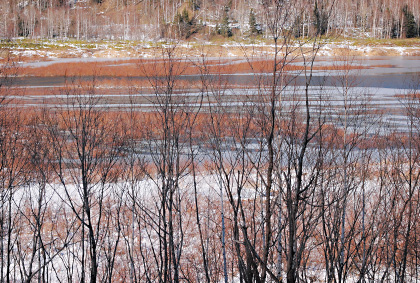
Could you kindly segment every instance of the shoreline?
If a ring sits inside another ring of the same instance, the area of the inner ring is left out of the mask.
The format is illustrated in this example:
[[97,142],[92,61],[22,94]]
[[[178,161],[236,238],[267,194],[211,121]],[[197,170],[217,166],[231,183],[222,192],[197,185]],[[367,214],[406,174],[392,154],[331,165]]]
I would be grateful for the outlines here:
[[[266,58],[274,55],[274,46],[265,42],[248,43],[229,41],[219,43],[209,42],[179,42],[175,43],[159,42],[117,41],[102,41],[98,42],[80,41],[47,41],[27,40],[26,39],[0,43],[0,49],[3,49],[3,58],[5,49],[22,62],[39,62],[57,59],[71,58],[90,59],[95,60],[95,58],[103,60],[110,59],[138,58],[141,59],[156,59],[162,57],[162,52],[176,46],[175,53],[175,57],[204,58]],[[420,40],[410,41],[405,46],[400,44],[393,44],[392,41],[386,42],[376,42],[372,44],[360,44],[356,41],[332,41],[324,43],[318,52],[319,57],[355,56],[366,57],[393,56],[420,56]],[[290,45],[298,50],[310,51],[312,47],[312,43],[309,42],[301,45]]]

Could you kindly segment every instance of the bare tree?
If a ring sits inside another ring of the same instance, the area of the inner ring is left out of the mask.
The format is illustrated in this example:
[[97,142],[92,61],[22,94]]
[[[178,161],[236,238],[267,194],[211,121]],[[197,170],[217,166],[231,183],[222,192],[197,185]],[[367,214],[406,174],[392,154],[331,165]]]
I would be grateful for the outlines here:
[[78,259],[80,263],[80,281],[84,282],[88,279],[85,273],[89,272],[89,282],[96,282],[98,274],[100,247],[105,234],[101,232],[104,216],[105,203],[115,175],[112,174],[121,146],[117,120],[105,119],[104,110],[97,107],[98,97],[95,93],[95,86],[94,82],[85,86],[80,81],[69,85],[63,90],[63,94],[67,96],[64,109],[57,109],[51,112],[49,132],[53,143],[54,158],[56,165],[54,169],[62,187],[56,189],[58,194],[66,204],[80,225],[80,244],[81,255]]
[[150,229],[155,233],[159,240],[157,251],[153,255],[156,266],[155,275],[150,269],[148,277],[161,282],[179,282],[184,271],[181,263],[184,244],[185,229],[183,224],[184,196],[185,191],[181,184],[181,180],[187,173],[191,163],[191,156],[188,150],[188,132],[194,119],[196,108],[190,108],[185,98],[174,93],[178,85],[177,77],[183,73],[185,67],[181,64],[179,59],[174,59],[177,45],[161,50],[162,63],[154,66],[153,73],[149,73],[142,69],[153,91],[153,112],[149,113],[149,118],[143,126],[145,142],[150,153],[151,165],[146,169],[146,174],[153,183],[156,189],[156,195],[153,195],[154,208],[147,207],[141,207],[146,216],[145,220]]

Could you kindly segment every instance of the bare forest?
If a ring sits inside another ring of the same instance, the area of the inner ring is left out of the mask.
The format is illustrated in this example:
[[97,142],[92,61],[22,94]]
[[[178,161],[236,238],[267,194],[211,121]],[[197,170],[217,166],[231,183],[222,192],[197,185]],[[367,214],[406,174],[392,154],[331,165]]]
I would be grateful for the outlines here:
[[[62,39],[73,38],[77,39],[152,40],[161,38],[184,39],[192,38],[207,39],[219,35],[225,37],[238,36],[242,37],[259,36],[270,37],[270,24],[266,14],[261,7],[272,1],[240,0],[83,0],[3,0],[0,4],[0,37],[5,38],[25,37],[34,38]],[[291,19],[284,28],[292,30],[295,37],[312,36],[317,33],[324,35],[342,35],[350,37],[394,38],[419,37],[420,1],[409,0],[296,0],[288,12]]]
[[[266,38],[273,47],[273,54],[254,57],[248,53],[237,61],[205,56],[191,58],[179,51],[176,39],[158,49],[155,58],[138,60],[134,65],[125,61],[107,70],[100,64],[68,63],[28,68],[8,49],[1,50],[0,83],[0,282],[341,282],[414,282],[420,279],[420,123],[419,77],[413,77],[408,88],[397,94],[399,108],[378,109],[359,85],[361,66],[352,55],[344,54],[329,66],[317,65],[318,52],[328,38],[340,35],[380,38],[417,37],[419,33],[420,2],[395,0],[263,1],[193,1],[112,0],[92,1],[32,0],[0,2],[0,37],[7,38],[145,39],[203,37],[258,36]],[[23,87],[21,81],[26,78],[37,79],[44,77],[50,80],[59,78],[63,82],[58,87]],[[401,126],[392,125],[385,120],[389,113],[398,116]],[[244,82],[232,80],[236,73],[246,73],[250,79]]]

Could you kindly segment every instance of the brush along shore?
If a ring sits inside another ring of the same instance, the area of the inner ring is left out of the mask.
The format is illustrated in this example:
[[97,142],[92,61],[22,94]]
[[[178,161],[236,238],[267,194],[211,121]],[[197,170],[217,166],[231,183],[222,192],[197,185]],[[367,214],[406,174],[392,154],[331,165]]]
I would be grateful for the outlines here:
[[[29,39],[0,40],[0,50],[2,50],[2,57],[6,57],[4,52],[9,51],[15,56],[19,56],[21,61],[42,61],[57,58],[152,58],[161,57],[161,52],[167,48],[172,48],[176,46],[176,52],[177,56],[200,57],[263,57],[273,55],[275,51],[275,47],[270,41],[262,39],[258,40],[244,40],[240,41],[230,40],[206,41],[199,42],[195,41],[158,41],[154,42],[132,41],[79,41],[73,40],[61,41],[53,41]],[[321,45],[318,55],[323,56],[339,56],[344,53],[356,56],[420,56],[420,40],[410,39],[381,40],[367,39],[326,39]],[[301,48],[311,50],[314,42],[302,40],[295,40],[288,48],[295,47],[299,53]]]

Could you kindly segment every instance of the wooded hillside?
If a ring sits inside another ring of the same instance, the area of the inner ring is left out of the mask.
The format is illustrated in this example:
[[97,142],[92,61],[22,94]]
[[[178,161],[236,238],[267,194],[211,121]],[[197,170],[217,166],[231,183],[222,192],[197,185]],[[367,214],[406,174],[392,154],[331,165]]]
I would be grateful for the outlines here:
[[[189,38],[193,37],[207,39],[216,36],[229,37],[267,36],[269,20],[274,14],[266,15],[264,7],[277,0],[144,0],[5,0],[0,2],[0,37],[5,38],[25,37],[34,38],[116,39],[131,40],[151,40],[159,38]],[[393,38],[419,37],[420,1],[398,0],[297,0],[291,9],[278,13],[288,13],[288,22],[283,24],[283,29],[293,30],[295,37],[303,37],[316,33],[354,37]]]

